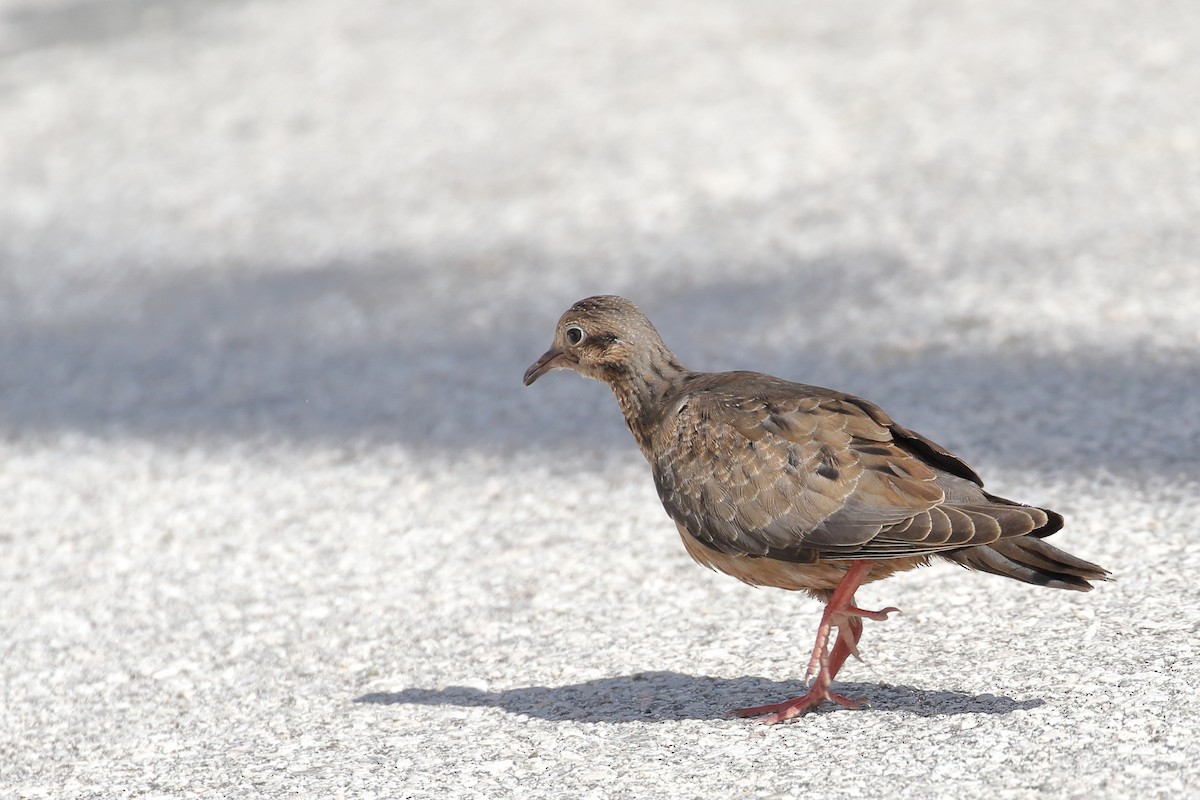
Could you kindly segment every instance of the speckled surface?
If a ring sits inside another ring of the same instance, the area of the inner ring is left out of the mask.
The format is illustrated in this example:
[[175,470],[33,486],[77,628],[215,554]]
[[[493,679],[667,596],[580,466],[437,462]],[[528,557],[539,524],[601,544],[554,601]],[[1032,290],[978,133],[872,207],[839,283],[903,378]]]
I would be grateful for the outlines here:
[[[1200,16],[1190,4],[894,3],[802,7],[781,3],[386,3],[0,0],[0,795],[7,797],[1178,797],[1199,792],[1200,449]],[[1054,542],[1113,570],[1118,579],[1087,595],[1047,591],[939,565],[866,588],[862,602],[904,610],[868,630],[840,685],[874,707],[816,714],[770,729],[724,713],[797,691],[820,608],[788,592],[750,589],[689,562],[606,388],[563,373],[523,389],[520,374],[548,343],[559,312],[595,292],[621,292],[643,307],[684,362],[699,369],[752,368],[861,394],[966,458],[997,493],[1061,510],[1069,524]]]

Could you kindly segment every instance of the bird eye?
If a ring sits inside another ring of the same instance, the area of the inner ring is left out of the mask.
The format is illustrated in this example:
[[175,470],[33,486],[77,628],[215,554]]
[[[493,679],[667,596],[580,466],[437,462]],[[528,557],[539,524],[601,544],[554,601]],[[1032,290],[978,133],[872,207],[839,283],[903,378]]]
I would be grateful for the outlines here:
[[567,340],[572,346],[577,345],[582,342],[586,335],[583,329],[577,325],[570,325],[565,329],[565,333]]

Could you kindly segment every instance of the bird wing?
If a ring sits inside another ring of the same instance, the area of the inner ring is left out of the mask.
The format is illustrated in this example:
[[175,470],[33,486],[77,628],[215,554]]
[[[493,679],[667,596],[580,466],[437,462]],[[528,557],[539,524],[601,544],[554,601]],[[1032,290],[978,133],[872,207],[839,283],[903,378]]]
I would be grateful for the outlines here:
[[729,391],[730,377],[724,385],[688,393],[661,424],[653,465],[659,496],[669,514],[703,544],[720,552],[804,562],[820,559],[892,558],[929,554],[1031,533],[1053,522],[1045,511],[993,497],[982,491],[978,477],[967,465],[935,443],[894,423],[880,408],[853,396],[781,381],[736,394]]

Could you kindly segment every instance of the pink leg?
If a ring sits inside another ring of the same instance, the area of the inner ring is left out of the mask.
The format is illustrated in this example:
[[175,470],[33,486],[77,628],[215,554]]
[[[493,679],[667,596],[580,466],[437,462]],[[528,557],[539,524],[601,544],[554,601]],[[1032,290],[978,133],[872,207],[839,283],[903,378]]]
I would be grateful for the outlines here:
[[839,635],[836,641],[828,659],[828,666],[831,680],[835,678],[841,667],[849,656],[853,655],[858,659],[857,644],[861,637],[863,630],[862,618],[856,617],[848,617],[845,624],[839,627]]
[[[803,695],[780,703],[734,710],[733,714],[745,717],[762,716],[761,723],[774,724],[806,713],[826,701],[832,701],[848,708],[859,708],[863,701],[848,698],[830,691],[831,682],[850,654],[858,658],[857,645],[862,633],[862,617],[881,621],[897,609],[889,607],[881,611],[868,611],[854,605],[854,594],[869,574],[873,561],[856,561],[841,580],[827,603],[819,626],[816,640],[806,673],[806,680],[816,674],[808,691]],[[828,646],[832,628],[837,628],[838,634],[833,646]]]

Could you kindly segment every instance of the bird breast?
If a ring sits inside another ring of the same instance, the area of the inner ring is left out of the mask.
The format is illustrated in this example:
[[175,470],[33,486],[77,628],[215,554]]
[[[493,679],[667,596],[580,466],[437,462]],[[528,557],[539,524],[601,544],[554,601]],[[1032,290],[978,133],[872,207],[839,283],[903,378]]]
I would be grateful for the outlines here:
[[[690,534],[682,524],[676,523],[685,548],[691,557],[701,565],[733,577],[752,586],[766,586],[796,591],[804,591],[820,599],[826,599],[854,562],[849,560],[820,560],[810,563],[799,563],[767,558],[723,553],[706,546]],[[928,564],[928,556],[876,560],[864,583],[883,579],[895,573]]]

